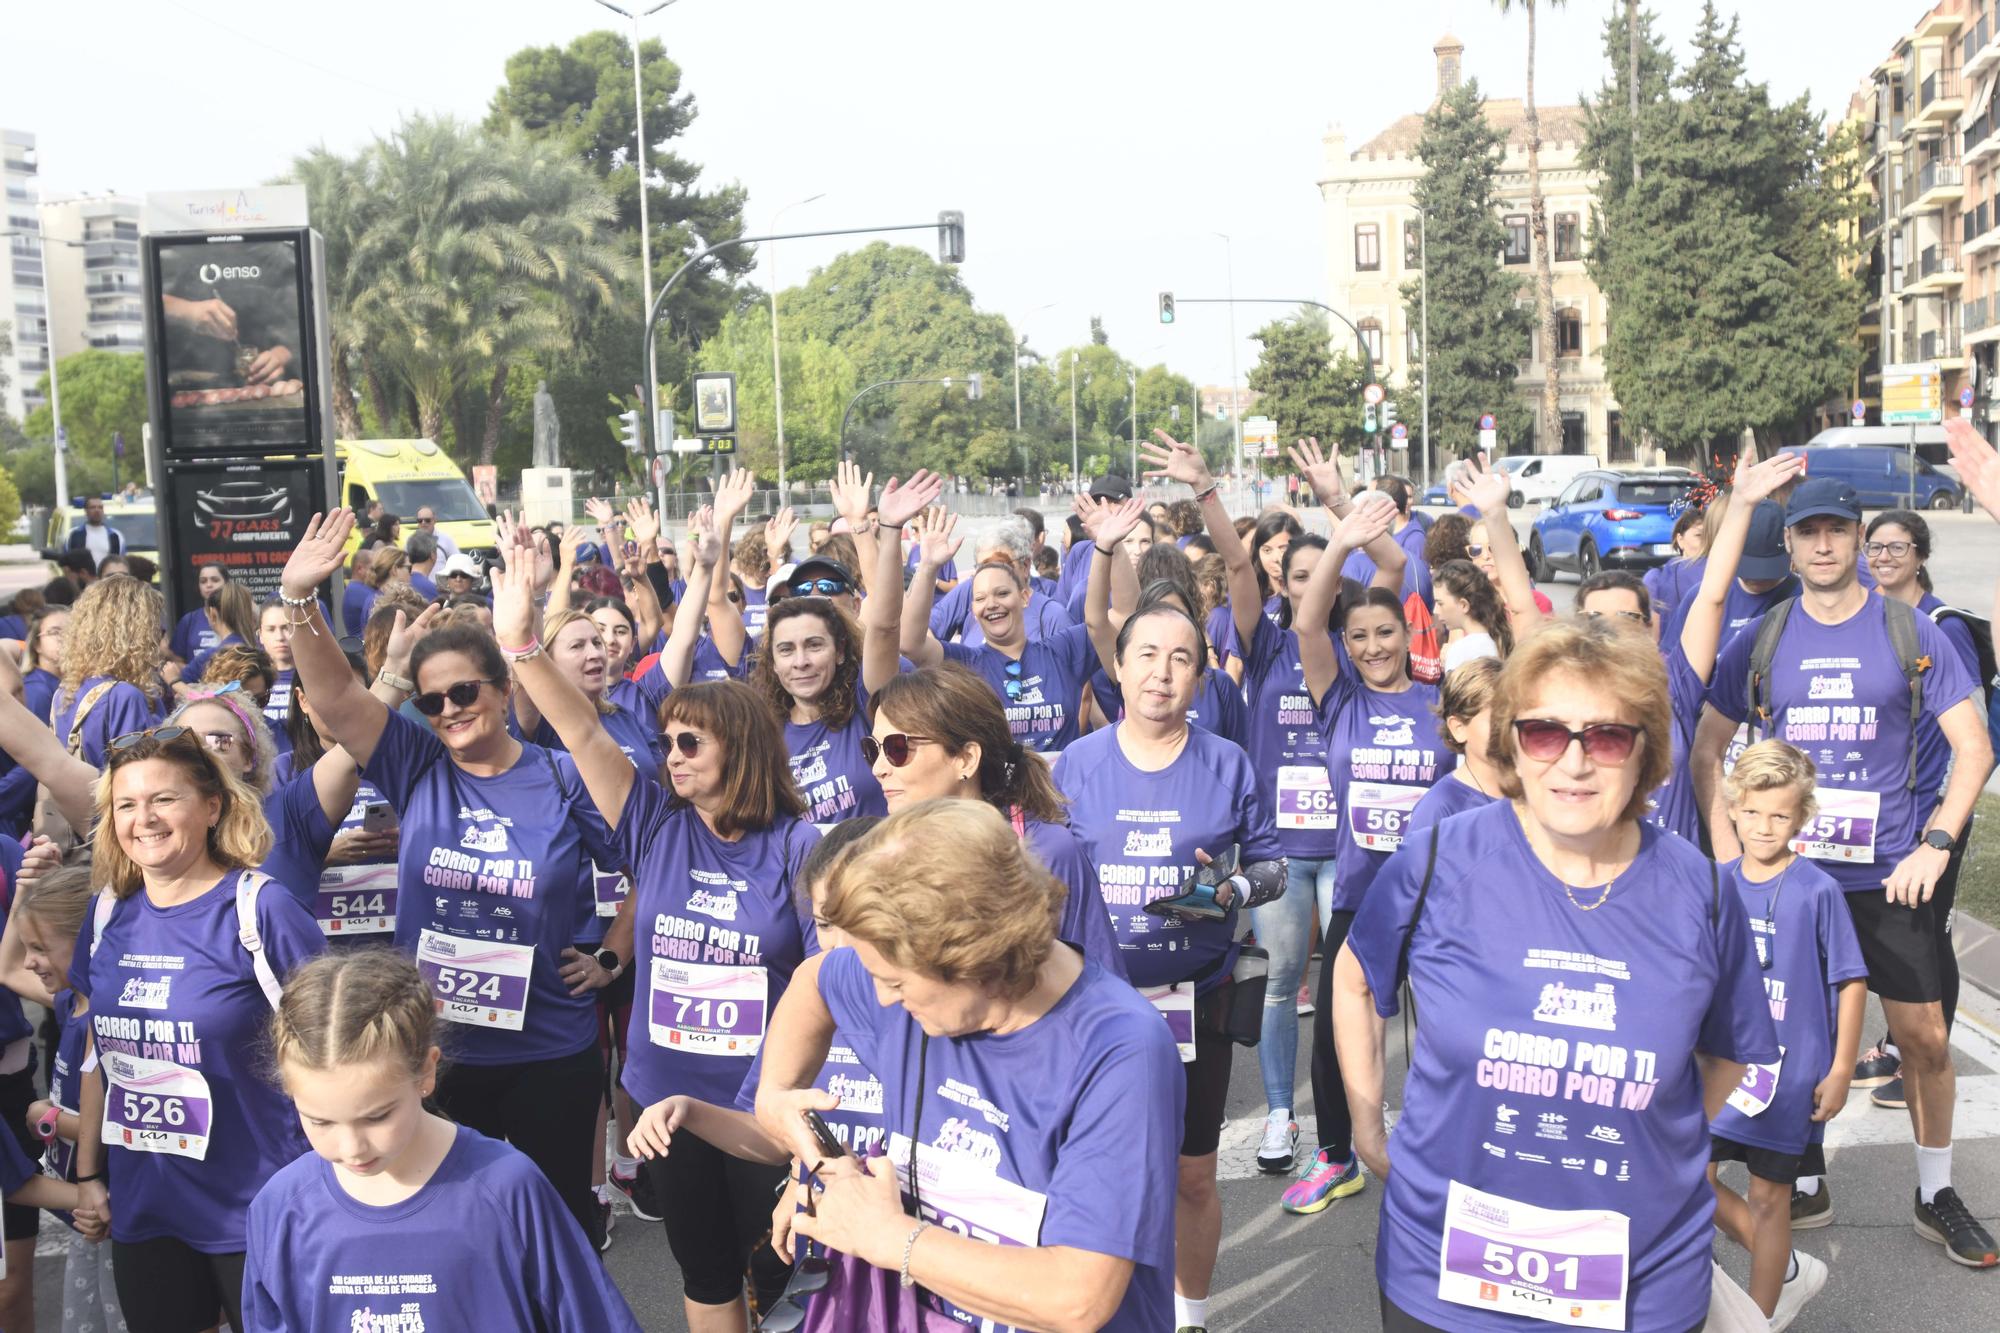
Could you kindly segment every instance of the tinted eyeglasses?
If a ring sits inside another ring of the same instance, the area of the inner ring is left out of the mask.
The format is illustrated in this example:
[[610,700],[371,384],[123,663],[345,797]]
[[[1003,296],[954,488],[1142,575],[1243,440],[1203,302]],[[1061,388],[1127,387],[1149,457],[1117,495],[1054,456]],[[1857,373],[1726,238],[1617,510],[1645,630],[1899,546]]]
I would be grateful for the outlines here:
[[1484,556],[1489,547],[1484,543],[1468,543],[1465,548],[1468,557],[1476,560]]
[[1607,616],[1616,616],[1641,625],[1646,624],[1646,617],[1637,611],[1629,610],[1621,610],[1610,612],[1584,610],[1580,614],[1586,618],[1594,619],[1603,618]]
[[693,731],[683,731],[669,735],[665,738],[684,756],[691,758],[697,755],[701,746],[710,742]]
[[1531,759],[1544,762],[1556,760],[1564,754],[1572,741],[1579,743],[1585,753],[1593,762],[1613,766],[1622,765],[1631,755],[1640,734],[1640,728],[1624,724],[1598,723],[1575,731],[1555,719],[1516,719],[1513,724],[1518,746],[1523,754]]
[[[802,1241],[799,1259],[782,1293],[770,1310],[762,1313],[757,1325],[758,1333],[790,1333],[803,1325],[807,1315],[807,1299],[829,1286],[832,1261],[810,1241]],[[817,1184],[817,1176],[807,1173],[801,1210],[808,1216],[816,1216],[814,1189]]]
[[908,764],[912,756],[913,747],[931,742],[931,738],[900,733],[892,733],[878,740],[871,735],[860,738],[859,745],[863,758],[871,767],[877,762],[878,756],[886,756],[892,767],[900,768]]
[[170,725],[122,734],[109,742],[107,748],[108,754],[118,754],[129,751],[150,742],[160,746],[164,746],[193,735],[191,728],[179,725]]
[[792,596],[808,596],[815,595],[829,597],[843,595],[851,591],[851,585],[842,580],[831,578],[803,579],[788,586]]
[[460,709],[469,708],[477,701],[481,687],[486,684],[499,688],[502,682],[483,679],[476,679],[456,683],[442,692],[431,692],[417,695],[411,701],[418,711],[428,718],[441,715],[447,702]]
[[1005,668],[1004,690],[1009,700],[1017,699],[1023,689],[1022,678],[1023,668],[1019,659],[1009,661]]

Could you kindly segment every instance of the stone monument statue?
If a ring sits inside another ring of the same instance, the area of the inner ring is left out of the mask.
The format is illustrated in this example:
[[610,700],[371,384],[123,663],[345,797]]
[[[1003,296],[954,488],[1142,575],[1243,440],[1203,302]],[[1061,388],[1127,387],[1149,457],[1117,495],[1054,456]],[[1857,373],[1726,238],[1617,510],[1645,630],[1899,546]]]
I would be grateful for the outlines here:
[[553,397],[548,391],[546,381],[539,381],[533,400],[533,466],[537,468],[553,468],[559,466],[559,423]]

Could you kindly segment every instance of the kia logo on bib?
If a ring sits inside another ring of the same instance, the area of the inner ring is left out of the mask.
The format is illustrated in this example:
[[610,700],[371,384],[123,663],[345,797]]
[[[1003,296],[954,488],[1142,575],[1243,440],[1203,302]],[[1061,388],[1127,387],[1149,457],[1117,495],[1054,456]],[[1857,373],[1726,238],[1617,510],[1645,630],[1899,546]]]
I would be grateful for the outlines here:
[[261,277],[261,268],[255,265],[241,266],[222,266],[211,262],[203,264],[197,272],[200,280],[209,284],[222,280],[245,279],[256,279]]

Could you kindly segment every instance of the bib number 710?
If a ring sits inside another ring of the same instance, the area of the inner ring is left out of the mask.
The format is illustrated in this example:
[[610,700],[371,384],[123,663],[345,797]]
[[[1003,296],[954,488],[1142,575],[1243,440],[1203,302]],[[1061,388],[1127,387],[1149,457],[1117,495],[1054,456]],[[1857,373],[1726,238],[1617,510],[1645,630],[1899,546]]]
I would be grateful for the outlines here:
[[501,978],[497,975],[483,975],[474,971],[441,966],[438,971],[435,986],[436,992],[446,999],[499,1001],[501,995]]
[[1526,1282],[1539,1286],[1548,1284],[1551,1270],[1562,1276],[1564,1290],[1575,1291],[1581,1262],[1573,1255],[1552,1263],[1547,1255],[1534,1250],[1489,1241],[1485,1244],[1482,1267],[1497,1277],[1511,1279],[1517,1276]]
[[676,1007],[674,1022],[677,1027],[692,1027],[704,1030],[732,1031],[736,1028],[740,1016],[739,1005],[733,1001],[694,1000],[686,996],[676,995],[672,997]]

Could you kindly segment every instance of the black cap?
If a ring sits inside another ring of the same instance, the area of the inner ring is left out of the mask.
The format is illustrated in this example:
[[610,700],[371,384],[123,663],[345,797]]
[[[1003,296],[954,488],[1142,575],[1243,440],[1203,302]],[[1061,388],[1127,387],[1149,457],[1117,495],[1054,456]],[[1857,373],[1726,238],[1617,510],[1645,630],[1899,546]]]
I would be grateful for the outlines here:
[[1809,517],[1832,516],[1859,522],[1862,517],[1862,509],[1856,489],[1849,483],[1830,477],[1804,479],[1792,492],[1785,513],[1785,525],[1789,527]]
[[1766,499],[1758,503],[1752,512],[1743,550],[1737,569],[1738,578],[1756,581],[1783,579],[1791,573],[1790,555],[1784,544],[1785,512],[1778,502]]
[[838,561],[819,555],[812,555],[796,564],[786,582],[788,587],[809,578],[832,578],[840,580],[853,589],[857,583],[849,570]]
[[1107,499],[1121,502],[1131,498],[1133,493],[1131,481],[1122,475],[1110,472],[1093,482],[1088,492],[1092,498]]

